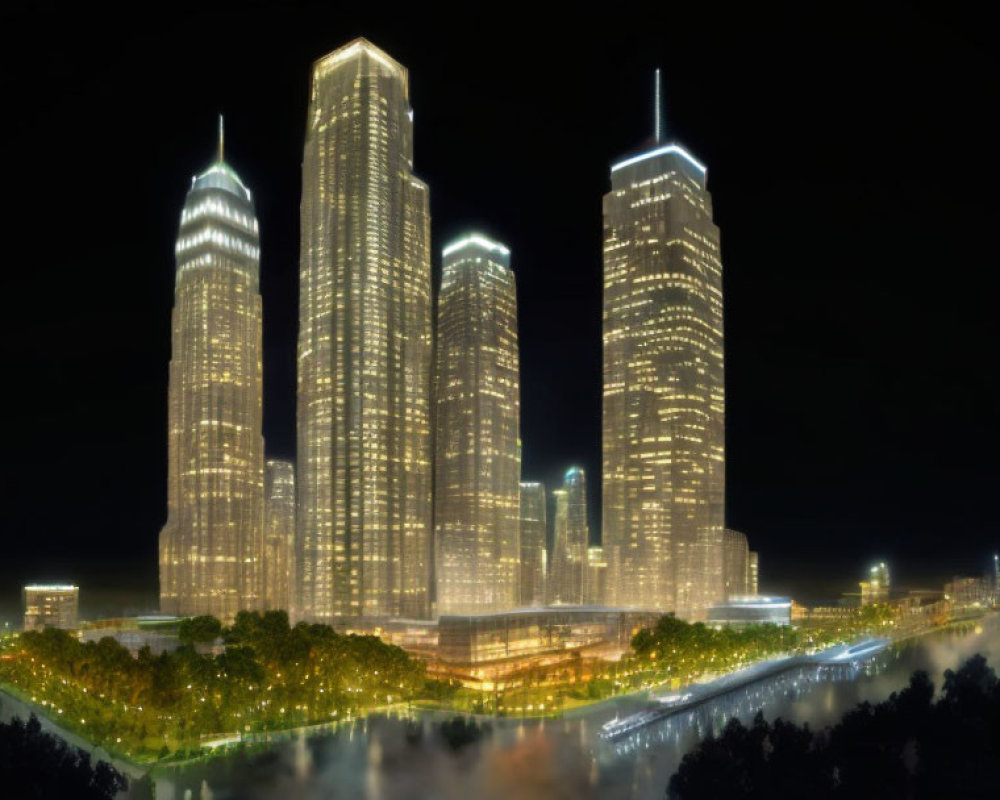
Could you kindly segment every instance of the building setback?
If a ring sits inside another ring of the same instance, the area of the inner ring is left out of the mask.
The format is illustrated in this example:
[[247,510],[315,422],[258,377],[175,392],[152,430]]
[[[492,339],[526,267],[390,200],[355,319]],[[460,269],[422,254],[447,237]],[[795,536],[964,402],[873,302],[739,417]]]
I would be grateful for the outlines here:
[[547,498],[544,484],[536,482],[520,482],[521,595],[519,604],[524,607],[538,607],[545,605],[548,564],[547,551]]
[[507,247],[473,233],[445,247],[437,317],[435,391],[435,490],[434,503],[437,605],[438,614],[474,614],[508,610],[516,606],[520,600],[519,383],[516,288]]
[[549,603],[579,605],[585,603],[587,565],[588,565],[589,528],[587,518],[585,471],[578,467],[571,467],[565,475],[562,489],[553,492],[556,501],[553,546],[549,579]]
[[267,610],[286,610],[293,616],[295,577],[294,563],[295,551],[295,479],[294,464],[288,461],[268,459],[265,466],[265,526],[263,571],[263,607]]
[[431,550],[431,437],[430,414],[432,338],[428,187],[413,175],[413,126],[406,69],[367,40],[358,39],[314,62],[302,170],[300,302],[298,357],[298,475],[297,562],[300,616],[321,621],[344,617],[426,617],[429,613]]
[[168,401],[168,518],[160,536],[160,605],[162,613],[184,615],[210,614],[228,621],[240,610],[261,606],[261,557],[263,541],[264,448],[262,430],[261,298],[259,292],[259,233],[250,191],[223,160],[221,121],[218,161],[193,179],[183,208],[176,246],[176,279]]
[[653,607],[685,617],[703,617],[707,607],[723,599],[722,544],[724,521],[724,387],[722,271],[718,228],[713,224],[711,198],[706,187],[706,168],[678,144],[661,144],[658,139],[650,148],[611,166],[611,191],[604,196],[603,399],[603,544],[616,574],[609,579],[609,603],[626,607]]

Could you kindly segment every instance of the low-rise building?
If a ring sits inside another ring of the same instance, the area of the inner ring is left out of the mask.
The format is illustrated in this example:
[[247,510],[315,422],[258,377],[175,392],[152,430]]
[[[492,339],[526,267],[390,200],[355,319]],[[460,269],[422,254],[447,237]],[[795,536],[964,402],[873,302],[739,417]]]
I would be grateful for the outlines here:
[[706,624],[713,625],[743,626],[761,624],[791,625],[792,600],[788,597],[745,595],[730,597],[728,602],[710,607]]
[[24,587],[24,630],[42,630],[47,627],[56,627],[74,631],[78,624],[79,588],[74,585],[29,585]]

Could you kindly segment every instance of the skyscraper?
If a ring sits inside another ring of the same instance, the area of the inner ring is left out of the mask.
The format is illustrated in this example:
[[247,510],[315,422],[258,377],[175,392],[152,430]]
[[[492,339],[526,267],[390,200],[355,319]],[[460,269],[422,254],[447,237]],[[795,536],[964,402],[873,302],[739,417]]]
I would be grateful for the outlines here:
[[750,551],[748,555],[748,593],[752,595],[759,595],[759,553],[756,551]]
[[262,423],[261,299],[258,288],[260,255],[258,225],[250,192],[223,158],[222,120],[217,161],[193,180],[182,211],[176,247],[176,279],[168,401],[168,518],[160,536],[160,603],[163,613],[187,615],[210,614],[230,621],[238,610],[258,608],[261,600],[260,563],[263,540],[263,495],[264,461]]
[[267,459],[265,467],[265,511],[263,575],[263,608],[270,610],[286,610],[292,615],[294,602],[295,572],[294,568],[295,548],[295,483],[294,464],[290,461]]
[[585,576],[584,603],[588,605],[604,605],[606,597],[607,562],[604,557],[603,546],[590,546],[587,550],[587,565]]
[[726,527],[724,531],[723,550],[723,558],[724,600],[732,596],[747,595],[749,590],[749,551],[747,537],[740,532]]
[[589,541],[589,528],[587,517],[585,472],[580,467],[571,467],[566,473],[562,489],[552,492],[556,499],[556,510],[553,549],[549,580],[549,596],[552,603],[579,605],[584,603]]
[[713,222],[705,167],[678,143],[662,144],[658,109],[654,144],[611,166],[611,191],[604,196],[603,403],[603,546],[617,550],[609,559],[617,573],[609,582],[610,600],[613,604],[671,610],[684,617],[700,616],[707,606],[722,599],[722,533],[724,525],[724,396],[722,271],[718,229]]
[[547,515],[546,511],[547,499],[544,484],[535,482],[520,482],[520,541],[521,563],[521,588],[520,605],[526,607],[536,607],[544,605],[546,601],[546,583],[548,567],[547,548]]
[[367,41],[360,38],[314,62],[304,151],[301,214],[300,321],[298,352],[298,476],[297,561],[301,616],[313,619],[428,615],[431,553],[431,438],[430,415],[432,339],[428,187],[413,175],[413,115],[409,104],[407,69]]
[[435,481],[434,504],[437,606],[438,614],[475,614],[514,608],[520,599],[519,384],[516,287],[508,248],[479,234],[471,234],[444,247],[441,289],[438,297],[435,388]]

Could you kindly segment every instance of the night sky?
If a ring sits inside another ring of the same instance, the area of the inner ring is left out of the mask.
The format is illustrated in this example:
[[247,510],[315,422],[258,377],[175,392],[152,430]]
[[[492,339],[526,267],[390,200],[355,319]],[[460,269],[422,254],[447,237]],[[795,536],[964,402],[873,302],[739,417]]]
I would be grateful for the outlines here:
[[994,499],[1000,471],[996,224],[1000,207],[997,52],[991,26],[948,5],[921,12],[901,5],[769,13],[752,3],[737,14],[609,3],[600,17],[577,11],[555,23],[533,6],[473,4],[460,14],[432,13],[416,2],[397,12],[375,3],[369,19],[352,17],[343,4],[272,6],[255,2],[240,10],[148,6],[131,16],[45,5],[0,13],[0,149],[4,162],[2,347],[5,411],[0,539],[0,617],[17,613],[25,580],[76,580],[85,610],[104,613],[155,609],[157,536],[166,516],[166,401],[174,275],[173,243],[190,178],[213,160],[217,112],[225,113],[227,158],[253,192],[261,227],[266,446],[269,456],[294,456],[300,169],[311,61],[362,34],[408,67],[415,118],[415,170],[431,187],[435,286],[443,243],[473,227],[510,245],[519,294],[524,476],[554,485],[573,462],[588,472],[593,522],[599,522],[601,343],[601,204],[611,163],[649,141],[653,68],[663,68],[666,132],[705,163],[722,238],[726,311],[728,521],[761,552],[762,588],[819,601],[853,589],[870,557],[890,558],[898,584],[936,587],[953,574],[979,574],[999,543]]

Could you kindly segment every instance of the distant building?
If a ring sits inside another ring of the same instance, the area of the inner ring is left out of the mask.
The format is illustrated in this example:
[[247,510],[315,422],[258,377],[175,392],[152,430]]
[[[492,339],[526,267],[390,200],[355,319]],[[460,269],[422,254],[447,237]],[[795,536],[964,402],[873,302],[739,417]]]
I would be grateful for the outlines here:
[[951,603],[953,609],[957,611],[979,609],[985,609],[991,605],[993,595],[992,582],[989,578],[956,577],[950,582],[945,584],[944,591],[945,600]]
[[590,546],[587,551],[587,568],[585,578],[585,604],[589,606],[603,606],[605,601],[606,593],[607,563],[604,557],[603,547],[598,546]]
[[546,601],[546,584],[548,565],[546,534],[547,530],[546,493],[544,484],[536,482],[520,482],[520,535],[521,569],[520,603],[521,607],[534,607],[543,606]]
[[787,597],[779,597],[746,595],[732,597],[725,603],[711,607],[708,614],[707,623],[731,626],[741,626],[757,624],[791,625],[792,600]]
[[262,567],[263,581],[263,605],[266,610],[286,610],[293,618],[292,607],[294,601],[295,573],[294,569],[296,509],[294,463],[287,461],[270,459],[266,461],[265,480],[265,523],[264,556]]
[[585,579],[589,541],[589,526],[587,521],[586,484],[584,471],[578,467],[571,467],[566,473],[562,489],[553,491],[556,502],[553,548],[549,578],[550,604],[579,605],[584,604]]
[[747,593],[753,595],[759,594],[759,553],[756,551],[750,551],[748,554],[748,572],[747,583],[748,581]]
[[749,552],[747,537],[740,532],[728,528],[724,530],[723,547],[723,574],[726,598],[735,595],[745,595],[750,593],[750,575]]
[[[182,646],[177,634],[180,618],[169,616],[146,616],[144,617],[114,618],[103,619],[82,624],[80,631],[81,642],[97,642],[106,637],[110,637],[127,649],[135,656],[144,647],[148,647],[154,655],[171,652]],[[204,649],[204,645],[198,644],[195,649]]]
[[438,614],[467,614],[509,610],[518,605],[521,597],[519,402],[519,378],[516,287],[508,248],[479,234],[470,234],[445,246],[437,312],[434,396],[435,415],[434,502],[436,600]]
[[883,603],[889,601],[890,579],[888,567],[883,560],[872,565],[869,570],[868,580],[860,582],[861,598],[861,605],[867,605],[875,603]]
[[73,585],[29,585],[24,587],[25,612],[24,617],[24,630],[40,631],[47,627],[54,627],[74,631],[78,626],[79,588]]

